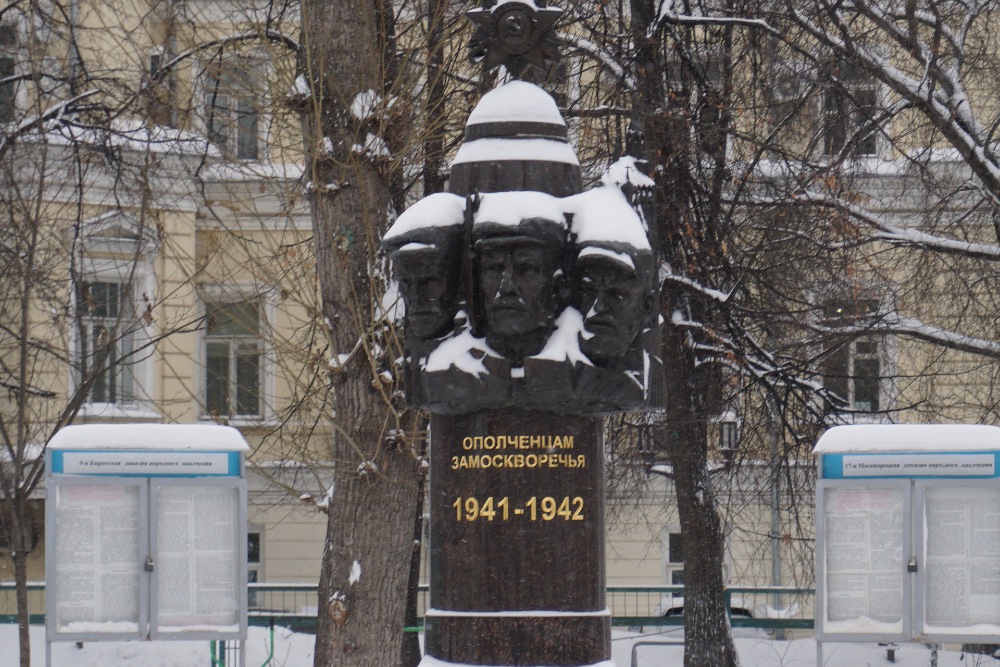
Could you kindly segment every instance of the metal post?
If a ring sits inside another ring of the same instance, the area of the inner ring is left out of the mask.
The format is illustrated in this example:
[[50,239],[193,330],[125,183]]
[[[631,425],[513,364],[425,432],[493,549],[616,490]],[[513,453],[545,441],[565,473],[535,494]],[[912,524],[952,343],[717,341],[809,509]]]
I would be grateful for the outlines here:
[[[770,456],[773,478],[771,486],[771,524],[770,528],[771,536],[771,586],[782,586],[782,580],[780,502],[781,476],[779,472],[780,461],[778,455],[778,421],[772,406],[769,410],[771,416],[769,437],[770,441]],[[780,593],[773,596],[773,604],[776,609],[781,609],[784,604]],[[775,631],[774,638],[782,641],[785,637],[785,630],[780,628]]]

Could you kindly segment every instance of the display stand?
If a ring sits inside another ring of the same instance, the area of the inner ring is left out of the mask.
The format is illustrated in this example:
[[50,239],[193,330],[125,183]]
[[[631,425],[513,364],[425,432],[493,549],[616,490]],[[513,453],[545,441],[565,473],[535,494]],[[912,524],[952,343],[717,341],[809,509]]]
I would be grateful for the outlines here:
[[46,494],[46,664],[51,666],[51,644],[58,641],[189,640],[245,640],[247,632],[246,559],[246,515],[247,495],[244,456],[250,447],[236,429],[213,425],[88,425],[64,427],[48,444]]
[[819,479],[817,486],[816,609],[817,650],[821,659],[823,641],[997,643],[1000,635],[1000,427],[974,425],[859,425],[835,427],[821,437],[814,451],[819,455]]

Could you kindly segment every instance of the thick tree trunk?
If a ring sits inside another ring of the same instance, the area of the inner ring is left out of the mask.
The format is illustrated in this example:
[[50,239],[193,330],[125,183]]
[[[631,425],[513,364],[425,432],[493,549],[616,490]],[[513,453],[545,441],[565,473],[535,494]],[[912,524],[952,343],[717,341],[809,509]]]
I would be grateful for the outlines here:
[[30,667],[31,662],[30,653],[30,634],[29,630],[30,618],[28,591],[27,558],[31,539],[25,535],[27,526],[23,518],[27,516],[26,504],[20,496],[13,500],[15,509],[12,515],[12,535],[15,541],[12,557],[14,567],[15,585],[15,593],[17,609],[19,649],[19,660],[20,667]]
[[420,472],[410,447],[389,432],[403,427],[394,404],[394,386],[384,386],[378,375],[389,368],[398,350],[389,349],[391,338],[379,338],[382,325],[373,321],[374,308],[383,288],[378,272],[377,247],[387,223],[390,191],[386,175],[373,162],[351,150],[373,130],[352,113],[352,104],[361,93],[385,94],[383,50],[387,39],[377,0],[358,0],[351,2],[304,2],[302,9],[302,72],[313,88],[313,97],[303,113],[303,131],[310,172],[314,234],[319,282],[331,347],[335,434],[332,444],[335,484],[331,499],[320,577],[315,664],[319,667],[397,667],[400,657],[407,582],[412,550],[413,511],[418,497]]
[[[693,319],[710,317],[710,312],[691,295],[665,293],[660,296],[664,321],[662,355],[667,386],[666,442],[657,444],[667,452],[672,467],[684,549],[685,667],[737,667],[738,661],[730,630],[724,592],[723,565],[725,539],[709,477],[707,439],[708,389],[714,375],[698,364],[686,332],[671,323],[674,311]],[[657,179],[657,235],[660,257],[674,271],[685,271],[690,261],[697,261],[697,252],[691,253],[695,225],[692,165],[694,151],[691,128],[683,108],[671,108],[673,102],[664,89],[665,75],[661,49],[646,28],[653,23],[659,3],[651,0],[631,0],[637,85],[634,103],[634,120],[643,133],[644,156]]]
[[729,625],[723,574],[725,540],[707,467],[706,390],[707,384],[691,361],[690,352],[684,349],[682,332],[672,329],[665,332],[663,349],[669,390],[667,411],[666,448],[673,470],[675,491],[683,539],[685,648],[684,667],[737,667],[739,663]]

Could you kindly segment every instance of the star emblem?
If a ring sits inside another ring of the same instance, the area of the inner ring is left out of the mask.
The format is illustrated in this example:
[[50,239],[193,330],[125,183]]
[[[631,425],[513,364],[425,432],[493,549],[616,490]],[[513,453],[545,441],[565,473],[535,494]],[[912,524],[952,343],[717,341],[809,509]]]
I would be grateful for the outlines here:
[[555,22],[563,13],[560,8],[539,7],[523,0],[508,0],[499,2],[490,8],[470,10],[466,15],[476,26],[476,31],[470,43],[470,56],[475,62],[483,61],[487,71],[504,64],[516,77],[528,63],[544,69],[547,61],[558,60],[558,41],[552,29]]

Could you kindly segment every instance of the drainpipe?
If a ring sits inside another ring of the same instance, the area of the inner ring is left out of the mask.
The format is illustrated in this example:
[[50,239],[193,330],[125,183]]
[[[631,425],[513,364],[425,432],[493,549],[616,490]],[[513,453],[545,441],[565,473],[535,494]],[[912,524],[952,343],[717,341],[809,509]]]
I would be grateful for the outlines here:
[[69,7],[69,35],[70,39],[69,50],[70,69],[69,73],[70,77],[70,87],[71,95],[75,95],[79,93],[77,82],[77,78],[80,73],[80,54],[77,45],[77,30],[79,22],[79,4],[80,0],[70,0]]
[[[169,62],[177,55],[177,43],[176,26],[179,13],[178,8],[181,0],[170,0],[168,7],[167,26],[167,37],[164,58],[165,63]],[[167,73],[167,78],[169,114],[169,126],[175,129],[178,125],[176,97],[177,93],[177,76],[173,66]]]
[[[771,546],[771,586],[782,586],[782,579],[780,501],[781,477],[779,473],[780,465],[778,450],[779,437],[777,416],[772,406],[771,410],[770,451],[771,464],[774,476],[771,486]],[[777,609],[782,608],[782,600],[780,594],[774,596],[774,604]],[[784,639],[784,629],[778,629],[775,633],[775,639]]]

